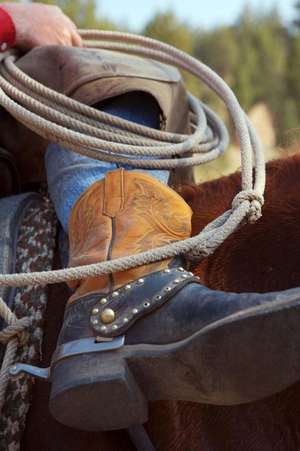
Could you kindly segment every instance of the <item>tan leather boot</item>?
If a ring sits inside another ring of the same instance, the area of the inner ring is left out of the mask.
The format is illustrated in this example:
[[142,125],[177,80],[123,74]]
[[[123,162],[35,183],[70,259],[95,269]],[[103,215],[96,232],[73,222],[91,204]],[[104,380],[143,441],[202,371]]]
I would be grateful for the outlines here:
[[[191,233],[191,209],[177,193],[151,176],[144,173],[120,169],[108,173],[104,179],[95,183],[81,195],[74,207],[69,222],[70,256],[69,266],[78,266],[105,261],[135,254],[176,241],[188,238]],[[168,260],[121,272],[85,280],[72,284],[72,288],[76,288],[76,293],[70,298],[71,302],[89,293],[97,292],[108,293],[119,287],[150,273],[161,270],[167,267],[170,261]]]

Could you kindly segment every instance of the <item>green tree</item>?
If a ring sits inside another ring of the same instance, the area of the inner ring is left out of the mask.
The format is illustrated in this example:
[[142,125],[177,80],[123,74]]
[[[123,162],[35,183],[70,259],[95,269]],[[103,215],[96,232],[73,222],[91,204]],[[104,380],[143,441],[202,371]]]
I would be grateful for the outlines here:
[[[256,12],[247,5],[242,11],[235,24],[231,26],[217,28],[198,33],[195,46],[195,56],[213,68],[232,87],[244,109],[248,110],[256,103],[262,101],[266,103],[277,120],[277,130],[279,138],[283,132],[287,123],[295,123],[298,118],[293,99],[289,99],[291,94],[287,80],[287,76],[291,71],[291,64],[289,64],[289,50],[291,38],[286,28],[283,24],[276,8],[264,13]],[[216,108],[216,102],[214,96],[204,90],[202,94],[203,100],[208,102]],[[293,71],[295,78],[299,81],[299,76],[297,71]]]
[[143,31],[144,36],[145,35],[167,43],[185,51],[185,52],[190,53],[193,51],[193,34],[189,26],[183,22],[179,20],[173,12],[169,10],[165,12],[155,14],[153,18],[147,23]]
[[[238,64],[239,50],[235,35],[235,31],[233,27],[219,27],[214,29],[203,31],[204,30],[197,31],[195,38],[194,51],[194,56],[199,60],[213,69],[217,73],[231,86],[235,81],[236,71]],[[207,103],[220,114],[225,118],[225,108],[214,93],[203,83],[198,83],[198,89],[197,94],[201,99],[202,101]]]
[[[43,0],[42,3],[56,5],[60,7],[64,12],[67,15],[74,21],[79,28],[92,28],[105,30],[108,29],[116,29],[116,26],[104,16],[100,18],[97,13],[97,9],[96,0]],[[32,2],[40,2],[40,0],[32,0]]]
[[300,0],[298,0],[295,4],[294,6],[295,10],[296,16],[293,22],[296,28],[300,29]]
[[204,32],[202,31],[198,32],[195,41],[194,50],[194,54],[196,58],[213,68],[216,72],[230,84],[234,81],[234,75],[238,64],[239,48],[237,40],[236,39],[234,27],[225,27],[223,26],[212,30]]
[[[146,25],[142,31],[144,35],[169,44],[190,54],[193,54],[194,36],[193,31],[187,24],[183,22],[170,10],[160,13],[156,13],[150,21]],[[183,75],[186,84],[189,90],[196,94],[198,93],[198,86],[194,77],[189,74],[184,73]]]

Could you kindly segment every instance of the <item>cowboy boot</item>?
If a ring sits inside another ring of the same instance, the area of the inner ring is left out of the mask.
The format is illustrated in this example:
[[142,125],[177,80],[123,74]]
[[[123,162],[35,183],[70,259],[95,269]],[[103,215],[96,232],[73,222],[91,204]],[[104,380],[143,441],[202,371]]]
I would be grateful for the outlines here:
[[[107,173],[104,180],[95,183],[83,193],[74,206],[69,222],[70,257],[69,266],[74,267],[123,257],[138,253],[176,241],[188,238],[191,233],[191,220],[192,212],[190,208],[177,193],[153,177],[143,173],[121,169]],[[108,294],[114,292],[115,298],[117,288],[139,279],[140,285],[145,275],[168,268],[169,261],[162,261],[126,271],[114,273],[73,283],[71,287],[76,290],[69,303],[70,305],[87,294],[96,293]]]
[[[121,272],[88,279],[78,282],[66,308],[65,317],[51,368],[52,387],[50,409],[57,420],[72,427],[88,430],[107,430],[124,428],[147,421],[147,401],[163,399],[185,400],[216,404],[236,404],[256,400],[283,389],[299,378],[300,362],[299,355],[300,335],[298,331],[300,308],[299,289],[293,289],[282,292],[261,294],[247,293],[236,294],[213,291],[201,285],[200,281],[178,264],[178,258],[151,264]],[[151,249],[189,236],[191,225],[191,209],[173,190],[145,174],[118,170],[107,174],[106,178],[92,185],[79,199],[73,209],[69,225],[70,249],[70,266],[81,265],[114,259]]]

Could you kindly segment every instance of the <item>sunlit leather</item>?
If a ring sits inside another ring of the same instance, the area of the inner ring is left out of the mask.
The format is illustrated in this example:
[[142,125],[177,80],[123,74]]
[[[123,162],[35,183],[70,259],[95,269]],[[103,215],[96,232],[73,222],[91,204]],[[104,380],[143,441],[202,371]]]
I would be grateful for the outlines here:
[[[160,246],[189,237],[191,233],[191,220],[192,212],[190,208],[180,196],[167,186],[147,174],[120,169],[107,174],[106,178],[95,183],[79,198],[73,209],[69,223],[70,257],[69,266],[77,266],[99,262],[139,253]],[[149,273],[165,268],[169,264],[168,260],[105,276],[88,279],[79,283],[71,284],[72,288],[77,288],[76,293],[72,296],[71,301],[80,297],[85,294],[99,290],[107,292]]]

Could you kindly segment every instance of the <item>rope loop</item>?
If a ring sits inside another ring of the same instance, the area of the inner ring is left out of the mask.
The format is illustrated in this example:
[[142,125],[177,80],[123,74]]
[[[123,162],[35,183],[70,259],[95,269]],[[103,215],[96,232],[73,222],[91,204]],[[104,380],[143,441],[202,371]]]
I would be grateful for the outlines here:
[[12,339],[17,337],[21,345],[24,345],[28,338],[28,334],[27,330],[31,325],[31,320],[29,317],[25,317],[20,319],[16,319],[15,323],[11,325],[8,326],[0,332],[0,343],[2,344],[6,344]]
[[5,397],[9,379],[9,369],[14,363],[19,345],[24,346],[29,337],[29,333],[28,329],[31,325],[33,320],[29,317],[24,317],[19,320],[6,304],[0,296],[0,316],[8,326],[0,332],[0,343],[6,345],[6,348],[0,371],[0,412],[1,412],[5,401]]
[[27,340],[28,336],[27,329],[32,325],[32,321],[29,317],[25,317],[18,319],[3,300],[4,299],[0,298],[0,315],[8,326],[4,329],[0,331],[0,344],[8,344],[10,340],[14,338],[18,338],[19,344],[24,345]]
[[259,193],[255,190],[243,190],[237,194],[233,200],[232,205],[232,209],[235,210],[241,206],[244,202],[248,202],[249,204],[247,215],[248,222],[252,224],[256,222],[262,215],[262,208],[264,204],[264,197]]

